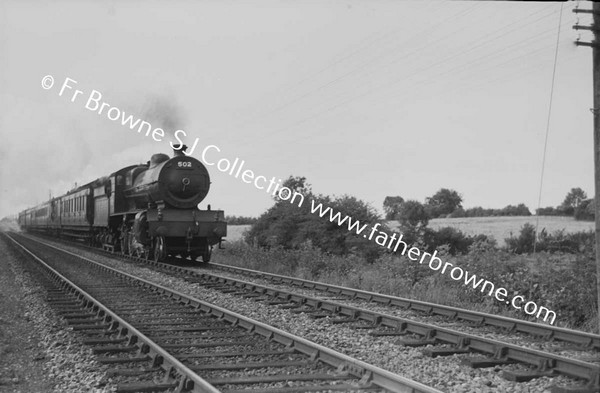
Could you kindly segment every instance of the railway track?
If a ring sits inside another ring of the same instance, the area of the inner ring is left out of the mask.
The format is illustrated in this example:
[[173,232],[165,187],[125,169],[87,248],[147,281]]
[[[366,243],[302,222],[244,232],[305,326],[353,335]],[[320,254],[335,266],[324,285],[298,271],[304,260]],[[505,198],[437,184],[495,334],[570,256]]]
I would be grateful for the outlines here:
[[110,372],[119,382],[118,392],[155,391],[206,392],[250,390],[256,392],[367,391],[417,392],[432,393],[440,391],[391,373],[254,320],[98,263],[81,256],[25,238],[6,235],[6,238],[40,266],[53,284],[48,291],[48,300],[68,321],[72,328],[87,335],[86,341],[100,356],[98,361],[116,366]]
[[412,311],[430,316],[439,316],[480,326],[487,326],[500,329],[506,332],[521,333],[536,338],[541,338],[574,345],[581,349],[600,352],[600,335],[537,323],[491,314],[484,313],[421,301],[393,296],[325,283],[307,280],[215,263],[209,263],[209,267],[223,271],[242,275],[255,279],[261,279],[274,284],[282,284],[315,291],[323,293],[327,296],[341,297],[347,299],[361,300],[365,302]]
[[[429,347],[422,352],[431,357],[471,354],[484,355],[465,360],[472,368],[503,366],[513,364],[521,364],[530,367],[527,371],[515,371],[507,370],[503,372],[506,379],[517,382],[521,382],[544,376],[561,375],[578,378],[587,381],[574,391],[581,392],[600,392],[600,365],[581,361],[480,336],[394,316],[381,312],[340,303],[338,299],[329,300],[300,294],[229,277],[224,277],[187,268],[151,262],[162,271],[173,273],[191,283],[196,283],[206,287],[268,303],[275,306],[292,309],[293,312],[309,314],[313,318],[329,318],[332,325],[350,324],[355,328],[367,330],[369,335],[381,337],[386,336],[402,337],[395,342],[399,345],[415,347]],[[598,348],[594,346],[595,341],[584,334],[584,340],[572,333],[564,336],[569,338],[568,343],[578,345],[577,350],[597,352]],[[549,341],[553,336],[539,334],[533,328],[526,332]],[[554,386],[551,392],[573,392],[572,388]],[[482,320],[474,318],[466,319],[475,323],[475,330]],[[515,325],[505,325],[504,328],[509,330]],[[443,315],[452,318],[453,314]]]
[[[307,314],[314,318],[328,318],[332,325],[346,325],[378,337],[403,337],[396,344],[411,346],[428,346],[423,353],[433,357],[461,354],[477,354],[485,357],[469,358],[466,362],[473,367],[489,367],[504,368],[508,365],[516,363],[528,366],[526,371],[505,370],[504,375],[508,380],[523,381],[544,376],[566,375],[583,381],[577,388],[553,386],[552,392],[598,392],[599,365],[584,361],[580,361],[479,336],[388,315],[383,312],[377,312],[339,303],[345,298],[374,296],[370,301],[395,308],[393,297],[338,287],[331,289],[325,284],[298,280],[291,286],[298,287],[323,286],[321,290],[335,297],[328,299],[316,298],[229,277],[223,277],[203,270],[146,261],[137,258],[139,262],[150,263],[155,269],[205,287],[255,300],[274,306],[290,309],[294,312]],[[509,323],[500,326],[507,330],[514,329],[515,323],[521,323],[530,328],[523,331],[544,341],[552,339],[576,346],[578,350],[592,352],[597,357],[597,336],[575,331],[501,317],[497,317]],[[458,312],[464,313],[461,320],[474,322],[474,331],[482,325],[482,318],[488,314],[474,313],[476,318],[468,315],[469,311],[431,304],[442,309],[450,309],[448,313],[434,312],[454,319]],[[263,275],[262,273],[239,269],[246,277]],[[292,278],[266,274],[276,281],[297,280]],[[422,302],[416,302],[416,310],[422,310],[421,306],[430,304]],[[553,329],[556,333],[549,335],[545,329]]]

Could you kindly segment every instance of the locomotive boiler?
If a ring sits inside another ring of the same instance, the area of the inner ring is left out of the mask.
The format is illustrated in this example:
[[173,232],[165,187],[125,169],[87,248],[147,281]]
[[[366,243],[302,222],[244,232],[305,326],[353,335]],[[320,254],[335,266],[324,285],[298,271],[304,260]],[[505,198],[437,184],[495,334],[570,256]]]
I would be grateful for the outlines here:
[[200,256],[205,263],[210,260],[213,247],[221,242],[226,235],[227,229],[223,210],[211,210],[210,205],[204,211],[197,207],[207,197],[210,187],[210,177],[206,168],[200,161],[184,154],[186,146],[176,146],[175,156],[171,158],[164,154],[154,154],[146,164],[129,166],[73,190],[40,206],[29,209],[19,214],[19,222],[24,229],[48,232],[63,236],[89,239],[92,244],[119,250],[126,254],[150,257],[157,261],[164,261],[169,255],[187,257],[195,260]]
[[128,253],[152,249],[155,260],[164,260],[168,254],[179,254],[190,257],[194,261],[199,255],[206,263],[210,258],[212,246],[220,242],[222,237],[226,235],[226,225],[223,211],[207,210],[200,210],[195,207],[206,198],[210,188],[210,178],[205,166],[195,158],[182,154],[182,150],[176,150],[176,156],[170,159],[166,154],[154,154],[147,165],[132,168],[124,175],[131,178],[131,187],[124,188],[124,196],[127,202],[127,211],[131,212],[124,217],[121,230],[122,248]]

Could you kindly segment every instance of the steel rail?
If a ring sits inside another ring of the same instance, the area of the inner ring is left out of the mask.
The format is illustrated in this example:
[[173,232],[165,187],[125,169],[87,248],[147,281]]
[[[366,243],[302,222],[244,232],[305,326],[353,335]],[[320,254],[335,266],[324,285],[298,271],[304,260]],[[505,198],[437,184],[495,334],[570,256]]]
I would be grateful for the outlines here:
[[[188,389],[192,388],[191,392],[195,392],[218,393],[219,391],[178,360],[141,332],[123,319],[103,304],[49,265],[16,240],[9,235],[6,235],[9,239],[26,252],[48,271],[54,280],[69,288],[69,291],[76,294],[81,298],[85,299],[89,309],[93,304],[93,308],[103,311],[105,315],[109,316],[112,322],[118,324],[117,326],[127,330],[129,337],[136,337],[138,341],[147,345],[149,356],[155,357],[160,356],[163,360],[161,367],[168,372],[172,366],[179,371],[186,381],[182,385]],[[193,383],[193,386],[188,383]]]
[[[177,291],[107,266],[82,256],[35,239],[38,243],[83,260],[97,268],[166,295],[177,301],[194,307],[209,315],[213,315],[232,324],[246,329],[278,343],[292,347],[302,353],[331,366],[355,376],[363,382],[369,382],[392,392],[409,393],[443,393],[438,390],[361,361],[310,341],[283,331],[263,323],[192,297]],[[194,389],[198,383],[198,388],[212,390],[194,390],[215,392],[216,389],[143,334],[94,299],[40,259],[11,237],[7,235],[12,240],[31,255],[54,275],[59,278],[91,302],[96,303],[117,321],[147,343],[154,351],[179,369],[189,380],[194,382]]]
[[[478,336],[386,314],[375,312],[352,306],[345,305],[337,302],[297,294],[241,280],[204,273],[198,271],[177,266],[149,261],[152,265],[159,265],[164,269],[176,271],[240,289],[249,290],[262,295],[268,295],[292,303],[330,312],[341,316],[371,323],[374,327],[381,326],[395,329],[398,335],[413,334],[426,338],[421,344],[433,344],[438,343],[449,344],[455,347],[456,351],[447,351],[447,354],[462,353],[466,350],[487,355],[500,364],[514,362],[525,364],[535,367],[541,373],[537,376],[545,376],[555,373],[586,380],[590,390],[600,388],[600,366],[593,364],[511,344]],[[515,374],[504,372],[509,379],[521,378]],[[431,356],[440,356],[442,351],[438,355],[435,350],[431,350]],[[443,315],[453,316],[449,312]]]
[[422,301],[398,297],[325,283],[307,280],[221,264],[210,263],[209,266],[222,270],[237,273],[243,273],[252,277],[263,278],[278,283],[297,286],[303,288],[321,291],[336,295],[341,295],[384,305],[390,305],[400,307],[404,309],[419,311],[431,315],[438,315],[500,328],[555,340],[576,344],[600,351],[600,335],[563,328],[502,316],[490,314]]

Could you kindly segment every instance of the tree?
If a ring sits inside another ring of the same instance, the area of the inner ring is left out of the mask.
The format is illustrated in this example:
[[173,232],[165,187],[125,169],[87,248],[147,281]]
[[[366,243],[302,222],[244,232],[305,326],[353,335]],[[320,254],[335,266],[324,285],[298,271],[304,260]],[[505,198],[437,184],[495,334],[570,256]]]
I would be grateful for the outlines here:
[[581,202],[587,199],[587,195],[582,189],[578,187],[579,188],[572,188],[570,192],[566,196],[561,206],[562,210],[564,210],[566,215],[572,215],[577,207],[581,204]]
[[[306,181],[306,177],[295,176],[291,176],[282,183],[281,188],[285,187],[291,190],[292,194],[295,192],[299,193],[306,197],[307,196],[312,194],[312,190],[310,185]],[[278,193],[272,198],[277,202],[281,202]]]
[[401,206],[404,202],[404,199],[400,196],[387,196],[383,203],[383,207],[385,214],[385,220],[396,220],[399,218],[399,214]]
[[574,218],[577,220],[586,220],[593,221],[595,218],[595,202],[593,198],[591,199],[587,199],[581,202],[574,210]]
[[403,227],[411,229],[418,229],[426,227],[429,221],[429,217],[426,210],[424,205],[419,202],[415,200],[409,200],[404,202],[401,206],[399,213],[399,218],[398,220]]
[[458,208],[462,208],[462,196],[453,190],[442,188],[435,194],[432,197],[426,198],[426,208],[428,213],[431,218],[435,218],[448,215]]
[[[298,249],[309,244],[324,252],[339,255],[356,254],[364,257],[366,261],[372,262],[383,252],[383,248],[374,242],[348,229],[348,224],[351,220],[370,227],[381,220],[374,208],[362,201],[350,196],[332,197],[313,194],[304,177],[290,177],[282,184],[294,192],[298,192],[304,195],[306,201],[300,205],[275,197],[275,204],[259,217],[257,221],[246,234],[245,239],[247,243],[263,247],[281,247],[285,249]],[[315,205],[321,204],[324,210],[330,208],[330,212],[321,217],[316,213],[311,212],[313,200]],[[329,220],[339,212],[339,219]],[[385,225],[379,225],[380,230],[386,230]],[[338,222],[348,216],[341,226]]]

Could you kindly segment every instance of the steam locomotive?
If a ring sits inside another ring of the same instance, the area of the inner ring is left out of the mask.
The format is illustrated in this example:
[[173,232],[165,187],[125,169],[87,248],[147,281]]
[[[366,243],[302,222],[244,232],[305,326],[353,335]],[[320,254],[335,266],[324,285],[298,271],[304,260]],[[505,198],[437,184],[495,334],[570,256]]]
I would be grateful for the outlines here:
[[198,160],[184,154],[186,145],[174,147],[175,154],[172,158],[162,153],[154,154],[146,165],[134,165],[123,168],[111,174],[74,189],[63,195],[19,213],[18,222],[23,230],[47,233],[62,237],[69,237],[87,240],[91,245],[100,246],[128,254],[149,257],[162,262],[169,256],[190,257],[193,261],[200,257],[204,263],[210,260],[213,247],[220,244],[228,232],[223,210],[211,210],[210,205],[203,211],[196,206],[209,194],[210,178],[206,167]]

